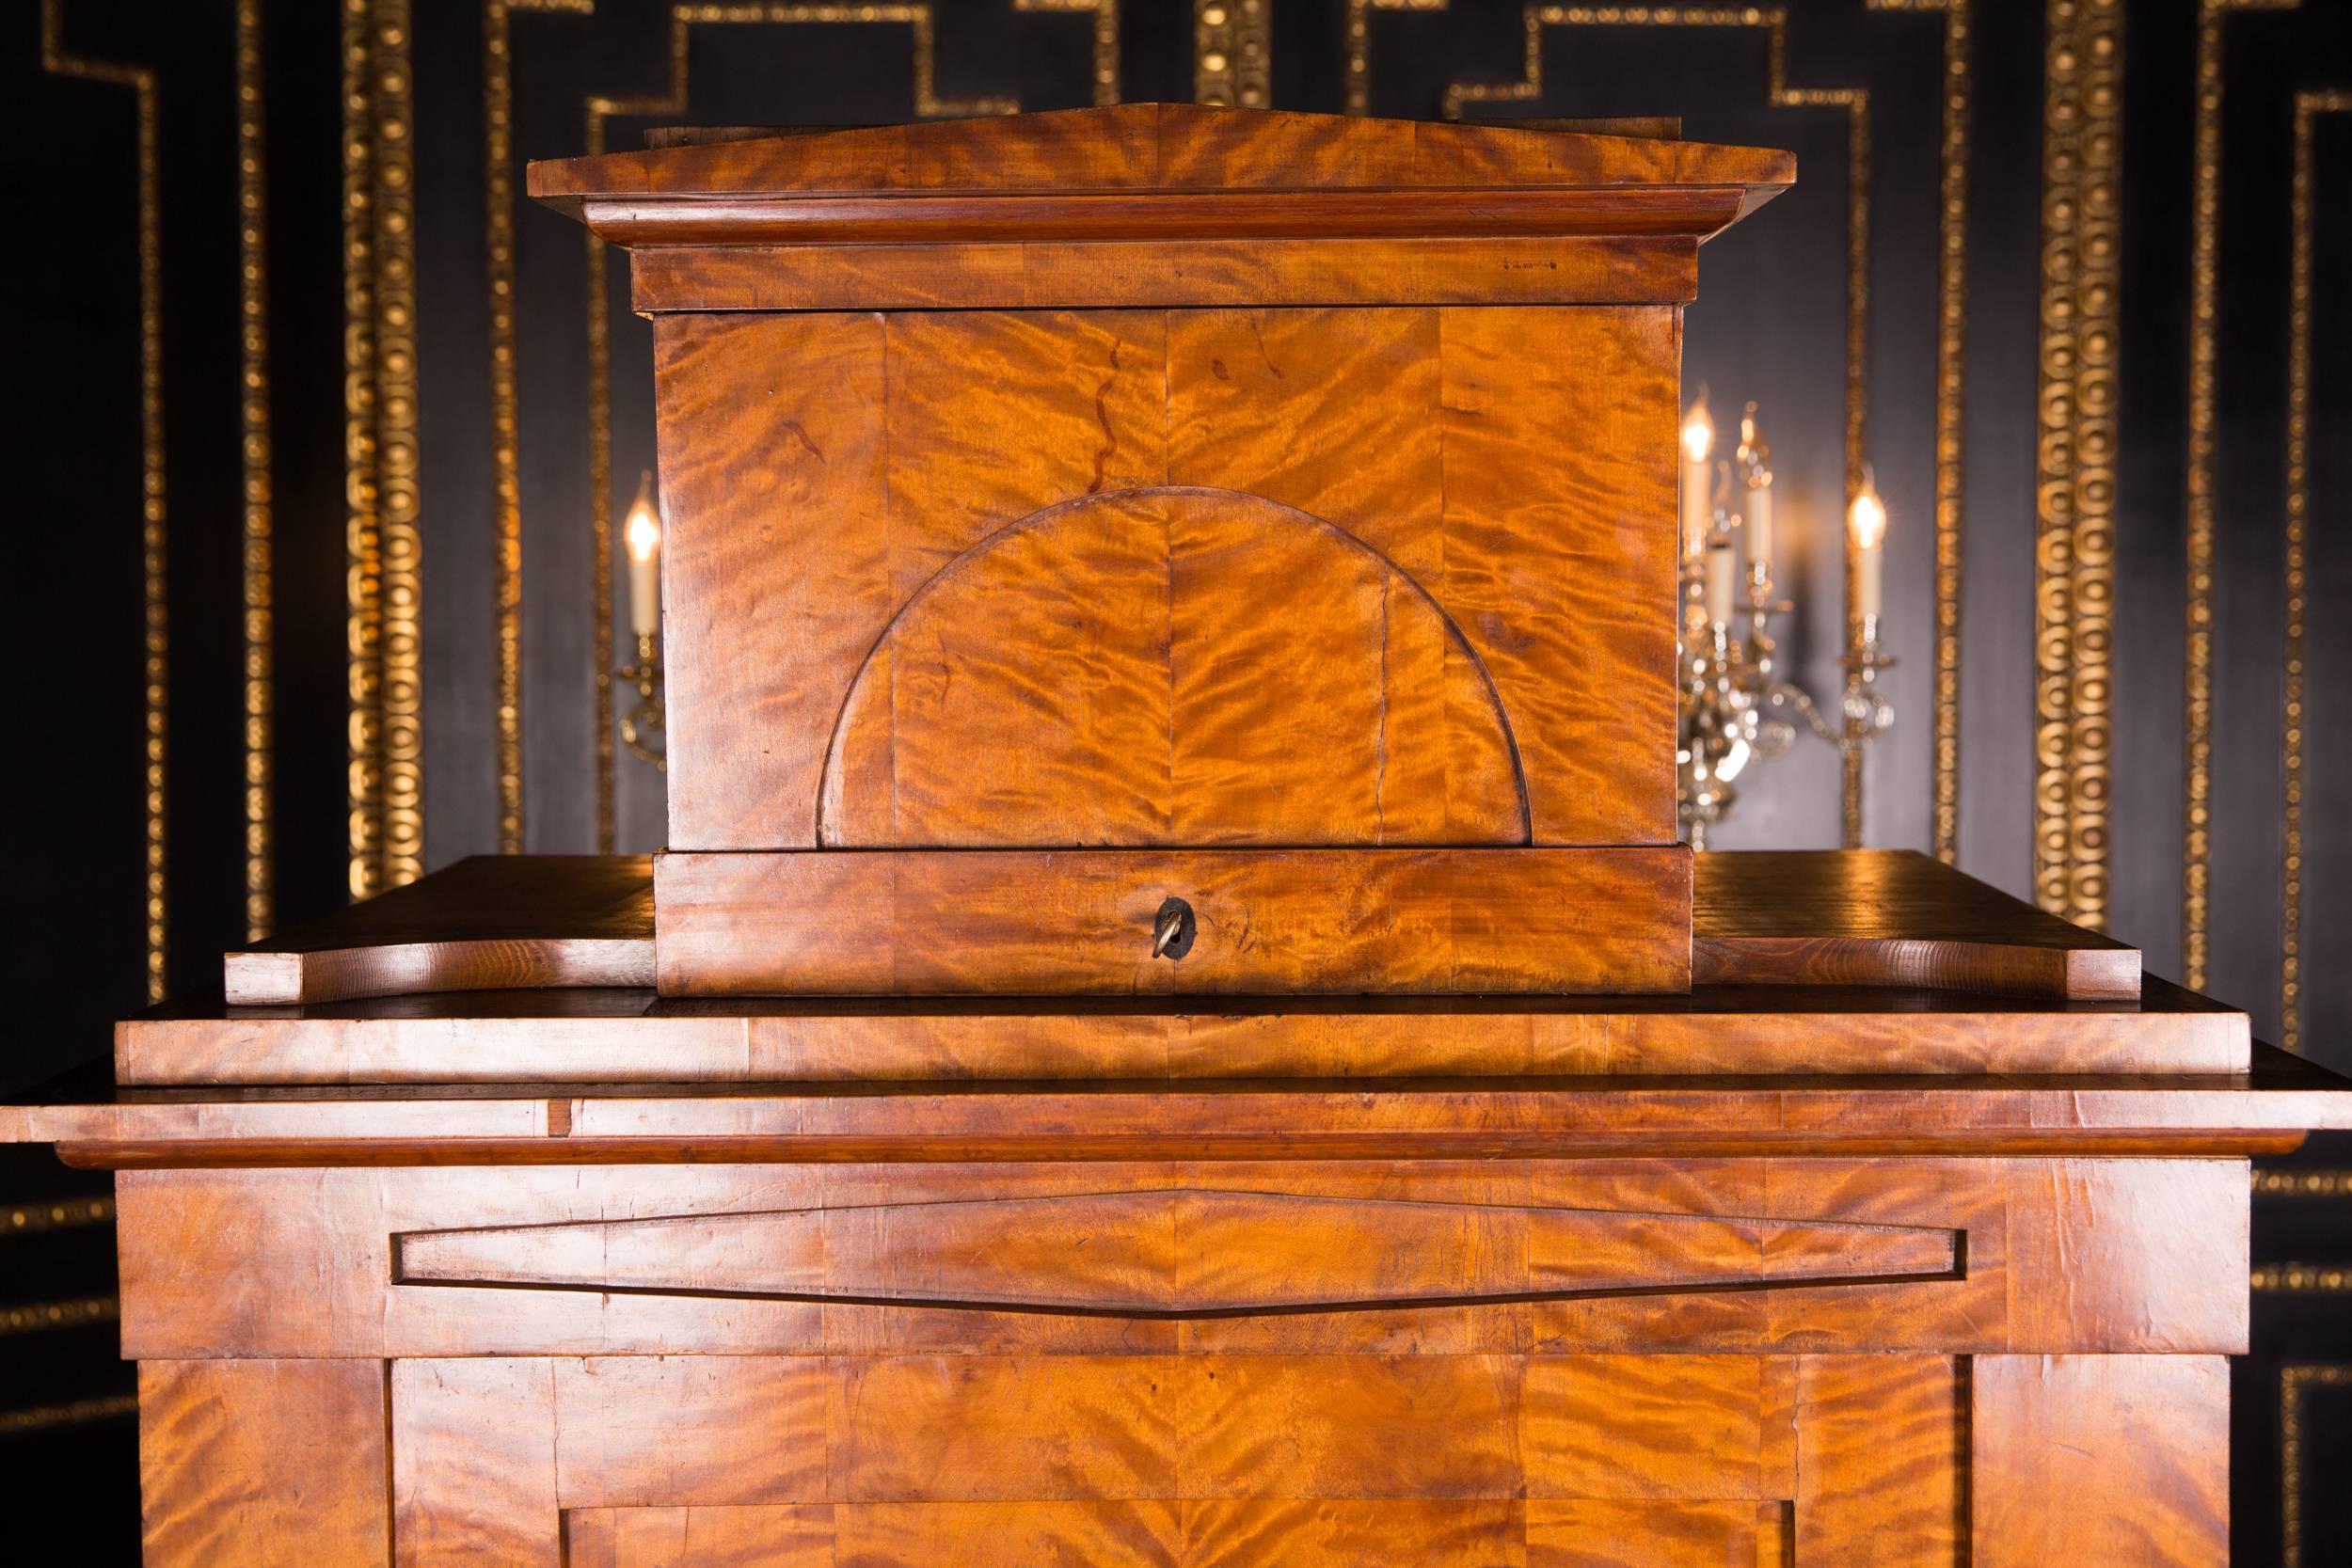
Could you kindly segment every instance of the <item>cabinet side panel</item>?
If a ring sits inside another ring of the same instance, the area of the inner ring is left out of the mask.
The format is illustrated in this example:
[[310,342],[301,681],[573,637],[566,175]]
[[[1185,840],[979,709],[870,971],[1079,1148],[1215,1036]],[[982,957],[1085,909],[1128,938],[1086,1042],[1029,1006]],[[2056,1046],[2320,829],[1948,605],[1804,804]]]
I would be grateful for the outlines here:
[[390,1550],[384,1367],[375,1361],[254,1360],[143,1363],[139,1370],[139,1423],[144,1562],[151,1568],[383,1568]]

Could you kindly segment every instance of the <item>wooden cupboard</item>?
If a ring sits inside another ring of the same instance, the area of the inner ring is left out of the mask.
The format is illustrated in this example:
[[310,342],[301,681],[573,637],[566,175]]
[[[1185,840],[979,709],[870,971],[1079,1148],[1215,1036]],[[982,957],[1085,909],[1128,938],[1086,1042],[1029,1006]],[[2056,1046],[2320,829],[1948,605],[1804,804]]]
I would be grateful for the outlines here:
[[2138,955],[1909,853],[1692,855],[1674,840],[1675,383],[1698,245],[1794,178],[1784,154],[1595,134],[1142,107],[714,142],[534,167],[532,188],[632,251],[638,303],[654,316],[665,503],[672,847],[661,857],[477,860],[226,958],[223,992],[122,1023],[107,1080],[0,1113],[0,1133],[117,1173],[124,1354],[137,1361],[149,1563],[642,1568],[1498,1564],[1543,1568],[2185,1568],[2227,1558],[2228,1356],[2246,1348],[2249,1158],[2352,1122],[2352,1085],[2251,1041],[2245,1015],[2143,974]]

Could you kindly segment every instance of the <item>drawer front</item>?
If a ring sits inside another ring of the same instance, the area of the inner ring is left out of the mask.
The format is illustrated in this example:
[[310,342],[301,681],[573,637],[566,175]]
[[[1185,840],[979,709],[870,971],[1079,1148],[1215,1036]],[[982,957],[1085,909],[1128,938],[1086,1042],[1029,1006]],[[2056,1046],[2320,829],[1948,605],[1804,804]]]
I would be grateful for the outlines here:
[[707,1353],[728,1355],[1580,1354],[1607,1352],[2234,1353],[2245,1348],[2247,1184],[2243,1163],[2217,1161],[1723,1159],[1552,1162],[548,1167],[125,1172],[119,1180],[124,1348],[135,1358]]
[[1530,1568],[2205,1568],[2226,1557],[2227,1367],[2222,1357],[1437,1354],[1391,1355],[670,1356],[159,1362],[141,1368],[141,1443],[148,1568],[196,1568],[233,1537],[241,1563],[419,1568],[485,1562],[549,1568],[921,1568],[1077,1562],[1107,1568],[1522,1564]]
[[1691,984],[1692,853],[1685,847],[1605,848],[787,852],[661,855],[655,862],[658,985],[665,995],[1022,995],[1685,992]]

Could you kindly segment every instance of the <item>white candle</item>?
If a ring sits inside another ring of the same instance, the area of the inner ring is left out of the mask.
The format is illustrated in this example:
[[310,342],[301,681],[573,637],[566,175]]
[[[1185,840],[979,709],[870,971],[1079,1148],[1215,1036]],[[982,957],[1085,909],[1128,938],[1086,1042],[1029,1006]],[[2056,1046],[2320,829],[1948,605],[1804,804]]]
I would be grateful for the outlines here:
[[1711,546],[1708,555],[1706,583],[1706,604],[1709,620],[1719,625],[1729,623],[1733,607],[1736,565],[1733,550],[1727,541]]
[[636,637],[648,638],[658,634],[660,620],[659,594],[659,558],[661,540],[661,522],[653,501],[650,472],[641,481],[641,489],[625,523],[624,537],[629,560],[631,623]]
[[1772,521],[1770,481],[1759,483],[1752,483],[1747,492],[1742,528],[1746,532],[1749,561],[1754,564],[1769,567],[1772,553]]
[[1876,620],[1881,613],[1883,577],[1882,546],[1888,518],[1867,468],[1863,487],[1851,505],[1849,524],[1856,552],[1855,611],[1865,621]]
[[1756,404],[1752,401],[1745,405],[1740,421],[1740,438],[1734,467],[1746,477],[1746,494],[1742,528],[1747,539],[1747,560],[1769,578],[1772,546],[1772,527],[1769,448],[1759,435],[1756,419]]
[[1710,458],[1715,434],[1703,394],[1687,414],[1681,429],[1680,516],[1684,554],[1692,556],[1704,550],[1712,521]]

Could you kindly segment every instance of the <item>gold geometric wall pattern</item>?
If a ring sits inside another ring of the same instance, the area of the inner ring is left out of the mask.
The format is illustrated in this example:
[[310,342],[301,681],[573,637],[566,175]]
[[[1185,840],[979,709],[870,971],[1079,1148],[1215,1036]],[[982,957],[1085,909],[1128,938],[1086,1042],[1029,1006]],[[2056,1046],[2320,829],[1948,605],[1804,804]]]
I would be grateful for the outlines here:
[[40,25],[41,70],[50,74],[132,88],[136,119],[137,305],[139,324],[139,404],[142,512],[140,520],[142,589],[145,968],[148,1002],[165,998],[167,948],[167,829],[168,657],[168,600],[164,388],[164,345],[159,91],[156,74],[147,68],[88,58],[63,47],[62,0],[41,0]]

